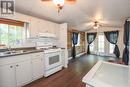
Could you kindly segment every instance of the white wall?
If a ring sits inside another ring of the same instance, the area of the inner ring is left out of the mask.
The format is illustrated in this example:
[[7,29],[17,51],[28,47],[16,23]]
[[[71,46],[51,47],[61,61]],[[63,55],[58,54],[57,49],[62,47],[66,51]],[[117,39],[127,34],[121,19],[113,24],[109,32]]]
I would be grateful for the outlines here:
[[[121,56],[120,54],[120,58],[122,58],[124,46],[123,41],[123,32],[124,34],[123,30],[124,30],[122,26],[122,28],[110,27],[101,27],[98,29],[93,29],[86,32],[86,33],[91,32],[98,32],[99,34],[99,32],[112,31],[119,30],[119,35],[117,44],[119,48],[120,52]],[[109,44],[107,43],[109,43],[105,38],[105,52],[108,53],[109,53]],[[96,40],[95,43],[97,43]],[[96,38],[97,38],[97,37],[96,36]],[[89,44],[85,43],[88,44],[86,46]],[[87,50],[87,47],[86,48]]]
[[64,66],[66,69],[68,66],[68,56],[67,43],[67,23],[62,23],[64,24],[60,24],[60,30],[56,32],[60,33],[59,34],[59,35],[58,39],[59,43],[58,47],[64,48],[65,50],[65,58],[64,63],[65,61]]

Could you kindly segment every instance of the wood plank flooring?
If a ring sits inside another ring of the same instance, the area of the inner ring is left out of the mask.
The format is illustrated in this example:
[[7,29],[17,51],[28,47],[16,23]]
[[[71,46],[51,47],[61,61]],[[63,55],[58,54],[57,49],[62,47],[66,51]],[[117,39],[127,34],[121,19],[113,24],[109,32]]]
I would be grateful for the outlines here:
[[26,87],[85,87],[85,85],[82,81],[83,75],[84,77],[87,73],[94,65],[98,60],[103,60],[107,61],[110,57],[104,57],[92,55],[83,55],[82,57],[74,59],[69,62],[69,67],[66,69],[64,69],[60,71],[59,72],[52,75],[47,78],[44,78],[44,77],[27,85],[23,86]]

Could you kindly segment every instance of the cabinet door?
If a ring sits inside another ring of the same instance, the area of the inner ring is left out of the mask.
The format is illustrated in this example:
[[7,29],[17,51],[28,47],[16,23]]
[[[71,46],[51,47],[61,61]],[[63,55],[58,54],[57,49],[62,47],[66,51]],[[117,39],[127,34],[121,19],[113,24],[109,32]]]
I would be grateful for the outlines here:
[[36,37],[38,34],[38,20],[35,18],[31,18],[30,21],[29,25],[29,29],[30,37]]
[[65,65],[65,51],[63,50],[62,49],[61,53],[62,63],[64,67]]
[[33,72],[33,79],[37,79],[43,76],[43,64],[41,56],[34,56],[39,58],[37,58],[32,60]]
[[16,83],[15,74],[15,67],[12,65],[3,65],[5,66],[1,66],[0,69],[0,87],[16,87]]
[[17,64],[16,65],[16,76],[17,82],[17,86],[21,86],[28,83],[32,80],[31,66],[31,61],[29,60],[27,61],[21,62]]
[[41,33],[47,33],[48,31],[48,23],[46,21],[39,19],[38,26],[38,32]]

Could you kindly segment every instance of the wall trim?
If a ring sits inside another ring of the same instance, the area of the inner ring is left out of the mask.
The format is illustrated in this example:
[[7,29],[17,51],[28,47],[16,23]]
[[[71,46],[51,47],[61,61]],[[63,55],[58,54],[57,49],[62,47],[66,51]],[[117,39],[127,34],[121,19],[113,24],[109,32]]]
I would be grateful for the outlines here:
[[[84,53],[77,54],[76,57],[79,57],[85,54],[86,54],[86,52],[82,52]],[[67,58],[70,60],[73,58],[71,57]]]

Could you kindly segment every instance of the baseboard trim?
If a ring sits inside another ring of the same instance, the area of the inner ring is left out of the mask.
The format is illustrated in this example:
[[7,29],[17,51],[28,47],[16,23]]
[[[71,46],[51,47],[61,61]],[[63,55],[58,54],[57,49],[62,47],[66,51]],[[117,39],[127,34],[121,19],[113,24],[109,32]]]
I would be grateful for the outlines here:
[[73,58],[71,57],[67,58],[70,60]]
[[[84,53],[81,53],[75,56],[78,57],[79,57],[85,54],[86,54],[86,52],[82,52]],[[71,57],[67,58],[70,60],[73,58]]]
[[75,56],[78,57],[79,57],[85,54],[86,54],[86,52],[82,52],[84,53],[81,53]]

